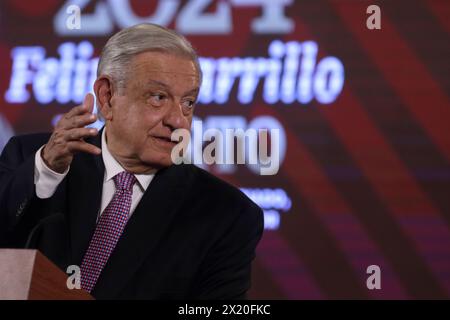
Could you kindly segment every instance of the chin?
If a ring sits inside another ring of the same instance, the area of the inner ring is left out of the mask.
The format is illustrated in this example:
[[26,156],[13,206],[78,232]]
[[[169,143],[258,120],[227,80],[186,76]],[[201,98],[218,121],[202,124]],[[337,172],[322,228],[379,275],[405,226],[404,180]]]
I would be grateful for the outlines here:
[[167,167],[172,165],[173,163],[170,157],[167,157],[169,158],[159,161],[159,166],[162,167]]
[[157,157],[155,157],[154,153],[152,157],[146,157],[145,162],[154,167],[158,169],[170,166],[173,164],[170,154],[162,154],[160,152]]

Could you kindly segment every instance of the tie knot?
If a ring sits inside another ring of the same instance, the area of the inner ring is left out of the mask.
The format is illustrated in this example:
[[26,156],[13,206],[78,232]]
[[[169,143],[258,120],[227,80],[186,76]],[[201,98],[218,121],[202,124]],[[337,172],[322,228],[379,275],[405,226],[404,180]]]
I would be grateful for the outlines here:
[[124,190],[131,191],[133,186],[136,181],[136,180],[135,176],[131,173],[124,171],[114,176],[114,181],[116,186],[116,190]]

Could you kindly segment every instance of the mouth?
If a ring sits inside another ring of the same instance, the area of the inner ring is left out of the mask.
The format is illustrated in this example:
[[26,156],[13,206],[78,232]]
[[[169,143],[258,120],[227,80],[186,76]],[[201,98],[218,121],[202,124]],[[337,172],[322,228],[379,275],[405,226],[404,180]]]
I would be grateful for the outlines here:
[[170,137],[160,136],[153,136],[153,138],[155,141],[157,143],[165,147],[168,147],[173,148],[177,143],[176,141],[172,141]]

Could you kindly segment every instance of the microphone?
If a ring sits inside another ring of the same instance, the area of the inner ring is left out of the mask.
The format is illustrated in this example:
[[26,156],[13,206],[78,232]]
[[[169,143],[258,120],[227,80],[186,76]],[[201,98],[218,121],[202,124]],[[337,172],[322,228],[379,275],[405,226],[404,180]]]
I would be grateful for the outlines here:
[[65,223],[65,216],[61,213],[57,213],[53,214],[46,217],[39,221],[34,227],[31,231],[28,237],[24,248],[27,249],[32,249],[32,245],[35,240],[34,238],[42,228],[50,224],[55,223]]
[[65,272],[68,265],[70,265],[72,260],[71,255],[72,250],[68,225],[67,226],[65,215],[59,212],[48,216],[39,221],[31,231],[25,245],[25,249],[37,249],[62,270]]

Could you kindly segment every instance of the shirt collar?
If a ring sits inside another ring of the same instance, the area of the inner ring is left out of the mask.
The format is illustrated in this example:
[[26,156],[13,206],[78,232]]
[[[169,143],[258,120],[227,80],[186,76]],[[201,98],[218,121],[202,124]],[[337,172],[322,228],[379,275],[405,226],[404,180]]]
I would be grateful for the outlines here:
[[[102,154],[103,162],[105,167],[105,171],[104,182],[111,180],[115,176],[125,170],[117,160],[113,156],[110,152],[107,145],[106,140],[106,128],[104,128],[102,134]],[[154,174],[134,174],[140,186],[141,190],[145,191],[154,177]]]

